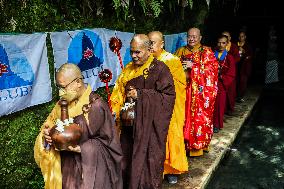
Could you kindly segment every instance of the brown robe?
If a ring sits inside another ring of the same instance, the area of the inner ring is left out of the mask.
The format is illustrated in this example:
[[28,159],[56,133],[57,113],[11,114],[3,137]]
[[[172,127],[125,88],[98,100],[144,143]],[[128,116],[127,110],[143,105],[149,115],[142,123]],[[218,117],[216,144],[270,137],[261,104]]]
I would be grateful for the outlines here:
[[129,86],[133,86],[137,89],[138,97],[136,103],[136,114],[134,127],[127,127],[122,125],[120,138],[124,157],[123,161],[124,183],[124,188],[135,189],[154,189],[162,187],[163,171],[163,165],[165,160],[166,140],[175,100],[175,90],[172,76],[168,68],[164,63],[154,59],[149,68],[144,70],[144,74],[129,81],[126,85],[126,90]]
[[114,127],[114,121],[108,106],[98,95],[91,93],[90,96],[90,103],[88,106],[87,121],[84,115],[80,115],[75,118],[74,122],[80,125],[83,129],[83,134],[80,141],[81,153],[78,153],[66,151],[61,151],[62,171],[63,180],[62,181],[63,189],[122,189],[122,184],[123,186],[121,167],[122,155],[121,146],[119,142],[118,136]]

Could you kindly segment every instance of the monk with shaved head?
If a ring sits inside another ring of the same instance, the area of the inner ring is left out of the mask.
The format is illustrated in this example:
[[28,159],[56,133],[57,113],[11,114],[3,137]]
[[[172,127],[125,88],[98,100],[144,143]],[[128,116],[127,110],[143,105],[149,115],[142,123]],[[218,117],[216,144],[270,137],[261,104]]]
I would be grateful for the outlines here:
[[186,101],[185,112],[185,117],[184,135],[186,143],[186,148],[188,151],[190,156],[199,156],[203,155],[203,151],[208,152],[209,148],[209,145],[213,135],[213,119],[214,105],[217,93],[218,67],[218,62],[211,48],[205,46],[201,44],[202,35],[199,28],[193,27],[188,30],[187,35],[187,45],[179,48],[175,53],[176,55],[180,57],[185,69],[185,72],[187,76]]
[[[77,100],[85,91],[86,89],[84,85],[81,72],[79,68],[79,67],[74,64],[63,64],[58,70],[56,76],[57,87],[59,88],[59,95],[60,97],[65,99],[70,103],[73,101]],[[77,87],[73,89],[73,88],[69,90],[65,90],[67,89],[73,86],[73,85],[77,85]]]
[[76,146],[69,146],[67,150],[58,151],[54,146],[50,133],[50,129],[54,126],[61,115],[60,100],[55,106],[43,125],[41,131],[36,140],[34,150],[34,155],[36,162],[41,169],[45,183],[45,188],[52,189],[59,189],[63,188],[74,189],[123,189],[121,164],[122,158],[122,152],[118,137],[111,112],[107,104],[98,95],[94,93],[89,85],[84,84],[81,72],[77,65],[69,63],[65,63],[56,71],[56,85],[59,90],[59,96],[68,102],[68,108],[69,118],[73,118],[75,123],[79,124],[82,128],[83,132],[78,145]]
[[226,113],[230,115],[233,115],[234,110],[235,106],[235,101],[237,96],[236,85],[237,66],[240,60],[240,56],[237,45],[231,41],[231,35],[229,31],[223,31],[222,34],[223,35],[228,37],[228,42],[226,47],[226,51],[233,56],[235,64],[235,68],[234,72],[235,77],[233,81],[227,89],[227,98],[226,102],[227,106],[226,109]]
[[185,115],[186,83],[186,79],[185,75],[180,59],[176,56],[164,50],[164,43],[163,34],[158,31],[153,31],[148,34],[148,36],[152,44],[152,53],[155,58],[160,61],[164,62],[169,68],[174,80],[176,95],[175,104],[169,127],[166,146],[166,159],[164,163],[164,174],[167,178],[169,183],[172,184],[176,183],[178,178],[177,175],[188,171],[188,164],[186,154],[183,134],[183,130]]
[[[136,34],[131,41],[130,46],[130,50],[132,61],[125,67],[117,80],[110,99],[112,108],[116,115],[117,122],[120,126],[121,133],[120,138],[123,154],[123,176],[124,188],[129,189],[136,189],[140,188],[155,189],[162,188],[163,172],[165,157],[167,135],[175,101],[175,88],[173,78],[169,69],[166,64],[156,59],[151,52],[151,42],[147,35],[143,34]],[[128,124],[127,119],[121,113],[134,106],[135,111],[133,114],[133,124]]]

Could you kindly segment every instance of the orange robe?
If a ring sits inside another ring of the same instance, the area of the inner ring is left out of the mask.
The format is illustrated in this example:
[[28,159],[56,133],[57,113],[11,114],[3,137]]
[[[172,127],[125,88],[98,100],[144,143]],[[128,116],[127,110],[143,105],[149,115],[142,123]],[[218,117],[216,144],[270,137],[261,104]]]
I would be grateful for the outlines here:
[[182,47],[177,50],[176,55],[182,58],[190,59],[194,64],[192,68],[188,70],[189,80],[187,86],[186,109],[186,118],[184,132],[185,141],[187,142],[187,148],[190,152],[190,156],[198,156],[203,155],[203,150],[207,151],[213,134],[213,115],[215,99],[217,94],[218,68],[218,63],[211,49],[204,46],[198,45],[192,49],[190,49],[187,47]]
[[185,110],[186,88],[186,80],[184,71],[181,64],[180,59],[172,54],[167,52],[164,50],[157,59],[163,62],[168,66],[173,77],[175,87],[176,95],[175,103],[173,112],[169,127],[167,139],[166,150],[166,159],[164,163],[164,174],[180,174],[188,171],[188,163],[186,155],[184,140],[183,130],[185,117]]

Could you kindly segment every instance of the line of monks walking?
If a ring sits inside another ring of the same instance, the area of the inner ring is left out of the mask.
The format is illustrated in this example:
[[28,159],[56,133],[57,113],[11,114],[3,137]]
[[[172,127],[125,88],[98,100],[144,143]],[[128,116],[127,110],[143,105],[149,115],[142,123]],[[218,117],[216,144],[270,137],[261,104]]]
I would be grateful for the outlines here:
[[201,44],[202,36],[199,28],[189,28],[187,35],[187,45],[178,49],[174,54],[164,51],[164,45],[163,34],[157,30],[146,34],[135,34],[130,43],[132,60],[121,72],[114,86],[109,102],[112,112],[108,109],[108,104],[93,92],[88,84],[84,84],[80,70],[76,65],[69,63],[62,65],[56,73],[56,82],[59,89],[59,95],[68,101],[69,114],[83,129],[83,136],[77,146],[73,146],[64,151],[59,151],[53,148],[53,142],[50,136],[50,129],[60,116],[60,108],[58,103],[43,125],[35,144],[35,159],[42,171],[45,182],[45,188],[90,189],[155,189],[162,188],[162,182],[165,177],[171,185],[178,181],[178,175],[189,171],[187,156],[201,156],[205,152],[209,152],[211,140],[214,132],[219,132],[223,127],[224,113],[233,114],[235,101],[243,102],[251,67],[252,53],[251,47],[247,44],[245,31],[240,32],[238,44],[233,43],[229,32],[225,31],[218,37],[216,47],[212,48]]

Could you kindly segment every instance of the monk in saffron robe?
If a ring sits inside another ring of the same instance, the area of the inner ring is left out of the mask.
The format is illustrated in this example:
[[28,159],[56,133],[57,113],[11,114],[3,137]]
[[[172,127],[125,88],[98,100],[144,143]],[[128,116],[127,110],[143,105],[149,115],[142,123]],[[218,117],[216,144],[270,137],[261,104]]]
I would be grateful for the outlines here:
[[115,85],[110,99],[113,111],[116,113],[118,119],[123,119],[119,115],[125,101],[126,97],[135,99],[135,105],[136,107],[134,125],[128,126],[120,124],[121,133],[120,138],[123,154],[123,170],[124,188],[133,189],[157,189],[162,187],[164,160],[165,162],[166,141],[171,118],[175,101],[175,91],[173,78],[168,67],[162,62],[154,58],[150,51],[151,47],[150,41],[146,34],[136,34],[131,41],[131,56],[133,61],[128,64],[122,71]]
[[250,75],[252,66],[252,62],[253,52],[251,47],[247,41],[246,38],[246,33],[242,31],[242,32],[239,33],[239,40],[237,44],[239,49],[240,58],[240,62],[238,63],[237,86],[237,91],[238,99],[237,97],[238,102],[244,102],[243,96],[244,97],[247,86],[248,79]]
[[[227,110],[228,114],[232,114],[234,111],[235,103],[237,95],[236,87],[236,76],[235,78],[230,86],[227,91]],[[240,59],[240,57],[238,47],[235,43],[231,42],[231,36],[230,32],[226,31],[225,31],[221,34],[227,36],[229,41],[227,46],[226,47],[227,52],[233,56],[235,60],[235,65],[237,71],[237,64],[239,63]]]
[[228,40],[227,36],[221,35],[218,39],[217,48],[214,53],[219,63],[219,69],[218,76],[219,74],[218,85],[218,91],[215,104],[214,117],[213,126],[214,124],[214,131],[215,133],[219,132],[219,130],[223,128],[223,119],[225,111],[226,106],[226,102],[227,90],[233,81],[235,77],[235,63],[234,59],[230,53],[229,55],[226,49],[226,48],[228,41]]
[[[123,189],[121,164],[122,158],[122,152],[117,133],[114,127],[114,120],[107,104],[99,97],[93,93],[90,86],[85,86],[82,79],[82,75],[80,69],[74,64],[65,63],[60,67],[56,75],[57,86],[59,86],[59,96],[67,100],[69,116],[74,119],[74,122],[80,125],[83,131],[79,144],[75,147],[69,146],[69,150],[63,151],[56,151],[53,145],[51,137],[49,136],[50,128],[54,126],[57,119],[60,119],[61,113],[61,106],[57,103],[43,125],[41,131],[36,140],[34,150],[34,157],[36,162],[41,169],[44,179],[46,189]],[[88,110],[83,114],[82,107],[88,106]]]
[[207,151],[213,134],[213,119],[214,105],[217,93],[218,69],[218,62],[210,48],[202,45],[200,42],[202,37],[199,28],[191,28],[188,30],[187,45],[178,49],[175,54],[180,57],[183,63],[187,68],[186,72],[188,81],[186,91],[187,91],[186,102],[186,109],[184,133],[185,140],[187,144],[186,148],[190,151],[189,156],[199,156],[203,155],[203,151]]
[[168,52],[163,49],[164,45],[163,34],[158,31],[154,31],[147,34],[152,44],[152,52],[154,57],[158,60],[164,62],[169,68],[174,80],[176,95],[175,104],[170,124],[167,138],[166,151],[166,159],[164,163],[164,174],[168,174],[168,178],[169,182],[173,184],[177,182],[177,178],[174,174],[180,174],[188,171],[188,163],[186,155],[184,140],[183,131],[185,116],[186,82],[185,74],[181,63],[179,58]]

